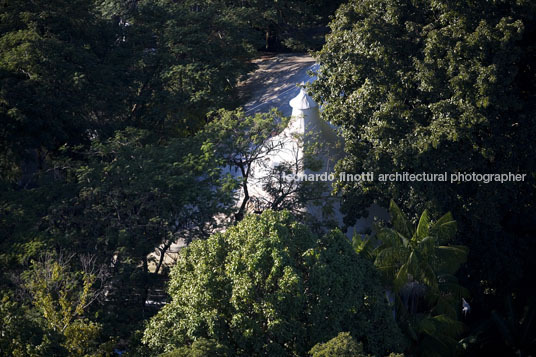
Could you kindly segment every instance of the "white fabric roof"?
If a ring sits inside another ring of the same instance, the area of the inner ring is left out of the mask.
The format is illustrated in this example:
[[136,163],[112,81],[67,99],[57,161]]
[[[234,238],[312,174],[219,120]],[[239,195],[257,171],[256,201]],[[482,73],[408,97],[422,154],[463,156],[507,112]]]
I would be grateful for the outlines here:
[[317,107],[318,105],[305,91],[303,88],[300,88],[300,91],[298,95],[289,101],[290,106],[294,109],[298,109],[300,110],[312,108]]

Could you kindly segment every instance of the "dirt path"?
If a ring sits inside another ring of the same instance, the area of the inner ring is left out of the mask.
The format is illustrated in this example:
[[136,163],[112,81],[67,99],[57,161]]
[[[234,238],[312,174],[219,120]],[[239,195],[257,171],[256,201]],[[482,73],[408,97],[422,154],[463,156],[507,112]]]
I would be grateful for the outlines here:
[[298,85],[303,82],[307,82],[311,80],[307,72],[315,68],[315,62],[313,58],[307,55],[301,54],[281,54],[273,56],[264,56],[254,61],[259,67],[241,86],[240,90],[247,103],[243,106],[247,114],[253,114],[259,112],[265,112],[274,107],[278,108],[285,116],[291,115],[291,108],[288,103],[290,99],[297,95],[299,91]]

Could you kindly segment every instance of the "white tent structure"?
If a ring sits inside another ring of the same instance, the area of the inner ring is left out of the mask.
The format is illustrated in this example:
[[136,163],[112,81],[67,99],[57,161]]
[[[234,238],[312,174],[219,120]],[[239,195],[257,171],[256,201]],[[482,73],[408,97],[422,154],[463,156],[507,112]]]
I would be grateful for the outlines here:
[[[292,109],[291,120],[288,129],[290,131],[296,132],[304,136],[306,143],[304,144],[313,144],[309,141],[316,139],[313,137],[318,136],[325,143],[329,144],[332,146],[342,147],[342,140],[337,134],[335,129],[329,124],[321,119],[318,104],[301,88],[297,96],[290,100],[289,103]],[[334,157],[326,157],[326,167],[332,167]]]
[[[271,151],[268,160],[252,167],[250,176],[247,184],[250,197],[251,209],[255,210],[254,203],[268,199],[269,194],[263,189],[263,185],[272,173],[271,169],[279,165],[288,164],[295,167],[298,175],[318,174],[327,176],[334,171],[334,167],[338,160],[344,155],[342,138],[337,134],[337,128],[321,119],[319,106],[306,92],[303,88],[297,89],[296,83],[315,80],[307,75],[306,70],[315,69],[317,65],[306,62],[307,67],[301,68],[291,80],[286,82],[286,87],[276,80],[275,86],[264,90],[271,94],[266,98],[249,103],[245,107],[247,116],[257,112],[266,111],[275,106],[287,117],[290,113],[291,118],[287,127],[279,134],[269,139],[268,147],[277,148]],[[374,216],[387,220],[388,216],[387,211],[379,206],[374,205],[368,208],[369,217],[358,220],[356,224],[348,229],[347,236],[351,237],[356,233],[360,233],[371,227],[374,221]],[[343,216],[340,211],[340,206],[337,199],[333,199],[333,217],[324,217],[322,207],[311,203],[306,205],[305,211],[320,221],[327,218],[335,222],[339,227],[343,227]],[[318,146],[321,150],[316,156],[320,164],[315,167],[315,171],[307,169],[300,165],[304,161],[306,153],[312,146]],[[180,240],[172,245],[166,254],[165,265],[172,265],[178,251],[186,244]],[[324,196],[329,196],[332,189],[332,182],[328,180],[325,186]],[[225,172],[237,177],[241,177],[239,171],[226,167]],[[152,253],[158,258],[158,253]]]
[[[304,157],[306,151],[315,151],[316,170],[306,167],[303,168],[303,172],[297,173],[299,178],[301,174],[304,179],[312,174],[315,178],[315,182],[324,182],[325,189],[324,196],[329,197],[332,186],[332,181],[330,175],[334,170],[335,165],[342,155],[343,141],[336,133],[336,129],[326,122],[321,119],[319,107],[317,103],[301,88],[297,96],[290,100],[289,103],[292,109],[291,119],[287,130],[297,134],[304,139],[300,148],[300,156]],[[310,203],[305,210],[319,220],[323,220],[322,206]],[[338,212],[338,207],[335,202],[335,212]]]
[[[270,169],[283,164],[293,166],[297,169],[292,178],[306,180],[314,177],[313,181],[322,182],[325,191],[323,195],[333,208],[331,216],[325,216],[323,207],[313,200],[305,206],[305,211],[310,214],[319,221],[327,219],[335,222],[339,227],[343,227],[343,216],[340,212],[340,204],[336,197],[330,197],[335,176],[331,175],[337,162],[343,156],[343,140],[337,133],[337,128],[322,120],[320,114],[320,109],[317,103],[301,88],[298,94],[289,101],[292,112],[288,126],[278,135],[271,138],[271,147],[275,146],[279,149],[272,151],[267,162],[252,167],[252,174],[248,182],[248,190],[253,198],[261,201],[269,195],[262,187],[262,183],[266,181],[266,176],[271,174]],[[347,234],[350,238],[355,233],[359,233],[371,227],[375,216],[387,219],[388,217],[385,210],[377,206],[371,206],[369,210],[369,218],[360,219],[355,226],[348,229]],[[311,151],[315,151],[314,158],[316,162],[314,170],[299,164],[305,162],[305,156]]]

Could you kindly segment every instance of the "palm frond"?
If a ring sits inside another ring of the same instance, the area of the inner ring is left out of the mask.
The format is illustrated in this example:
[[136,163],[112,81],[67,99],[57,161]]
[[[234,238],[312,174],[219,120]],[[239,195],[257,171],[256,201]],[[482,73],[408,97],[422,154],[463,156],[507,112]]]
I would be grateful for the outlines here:
[[454,274],[459,268],[462,264],[466,262],[468,254],[468,249],[466,246],[458,245],[453,245],[449,246],[438,246],[435,251],[438,260],[436,270],[437,268],[438,273],[443,273]]
[[381,243],[382,245],[387,246],[399,246],[403,245],[404,237],[400,235],[397,231],[390,228],[382,228],[377,234],[377,238]]
[[437,329],[440,330],[442,335],[451,337],[455,337],[463,333],[465,327],[463,323],[455,319],[454,319],[447,315],[441,315],[433,316],[432,318],[434,321]]
[[391,200],[389,210],[391,216],[392,222],[394,229],[400,233],[404,236],[409,238],[412,237],[412,228],[408,220],[404,214],[396,204],[393,199]]
[[406,255],[405,252],[396,247],[390,247],[383,249],[375,254],[374,265],[380,270],[386,274],[391,278],[393,278],[405,260]]
[[353,235],[355,236],[352,239],[352,245],[356,253],[361,256],[368,260],[373,261],[373,240],[370,236],[364,239],[357,235]]
[[441,244],[445,244],[453,238],[457,230],[457,226],[456,222],[453,218],[452,213],[448,212],[436,221],[430,228],[430,235],[436,236]]
[[[431,312],[434,314],[440,315],[444,315],[449,317],[452,319],[457,319],[458,314],[454,306],[454,302],[450,299],[448,299],[444,296],[440,295],[436,295],[436,300],[435,305]],[[458,300],[456,301],[460,301],[462,300]]]
[[411,259],[410,267],[411,265],[410,273],[415,277],[421,282],[425,284],[433,290],[431,291],[438,291],[438,286],[437,277],[434,271],[430,265],[417,251],[413,251],[410,255],[410,261]]
[[398,292],[408,281],[408,264],[406,263],[401,266],[396,275],[393,284],[394,282],[394,290]]
[[425,209],[422,213],[419,220],[415,233],[412,239],[419,241],[428,236],[430,223],[431,221],[429,215],[428,210]]
[[417,243],[418,250],[424,255],[428,257],[432,256],[433,253],[436,246],[436,241],[435,237],[427,236]]

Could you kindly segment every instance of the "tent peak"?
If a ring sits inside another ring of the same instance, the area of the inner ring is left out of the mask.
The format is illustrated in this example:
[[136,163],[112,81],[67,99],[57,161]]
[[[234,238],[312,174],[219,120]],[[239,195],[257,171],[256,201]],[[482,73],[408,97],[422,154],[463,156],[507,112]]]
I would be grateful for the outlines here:
[[290,106],[294,109],[302,110],[317,107],[318,105],[306,92],[302,86],[298,95],[289,101]]

